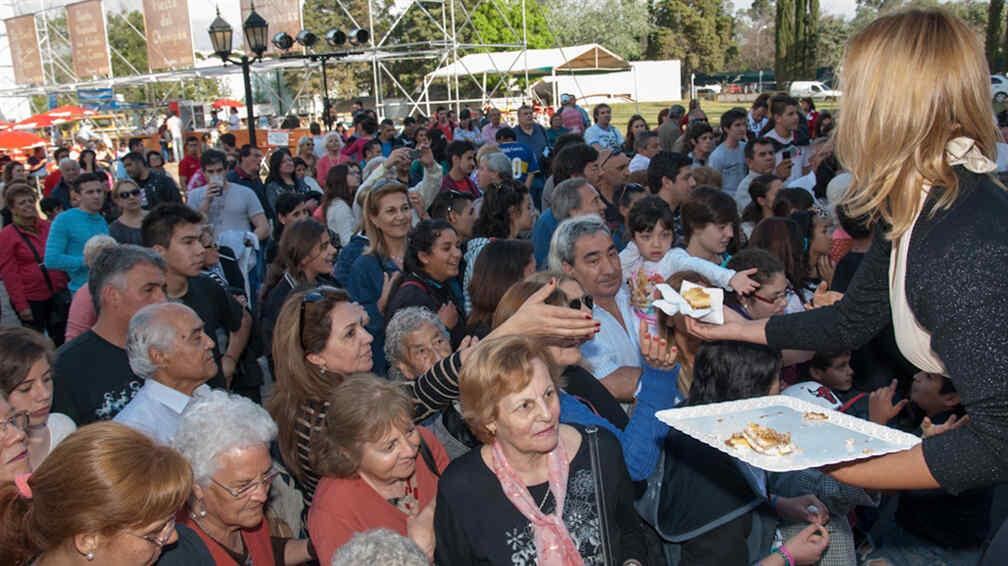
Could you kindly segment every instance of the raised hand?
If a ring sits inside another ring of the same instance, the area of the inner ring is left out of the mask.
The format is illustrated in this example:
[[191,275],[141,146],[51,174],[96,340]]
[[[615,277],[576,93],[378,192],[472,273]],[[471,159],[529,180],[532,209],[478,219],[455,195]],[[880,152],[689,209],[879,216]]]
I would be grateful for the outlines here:
[[900,413],[909,401],[908,399],[904,399],[894,404],[892,400],[895,394],[897,384],[897,380],[893,379],[889,386],[882,387],[872,392],[869,397],[869,420],[883,426]]
[[678,351],[675,345],[668,343],[666,339],[650,334],[646,320],[641,320],[639,330],[639,341],[641,352],[648,364],[656,369],[663,370],[667,370],[673,368],[677,362],[676,360]]
[[761,285],[750,277],[758,271],[757,267],[736,272],[736,273],[729,281],[729,285],[738,293],[745,295],[754,292]]

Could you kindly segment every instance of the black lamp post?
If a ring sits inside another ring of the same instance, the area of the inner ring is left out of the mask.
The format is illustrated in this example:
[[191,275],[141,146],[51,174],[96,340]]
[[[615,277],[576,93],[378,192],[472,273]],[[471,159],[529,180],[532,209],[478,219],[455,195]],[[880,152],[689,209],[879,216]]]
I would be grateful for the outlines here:
[[261,59],[267,48],[268,38],[268,24],[256,11],[252,2],[250,14],[243,23],[243,30],[248,48],[252,55],[243,54],[238,58],[234,58],[231,53],[233,33],[232,27],[220,16],[218,7],[216,18],[209,27],[208,31],[215,54],[225,62],[241,65],[243,75],[249,137],[249,144],[257,146],[255,131],[254,103],[251,84],[250,69],[251,64]]

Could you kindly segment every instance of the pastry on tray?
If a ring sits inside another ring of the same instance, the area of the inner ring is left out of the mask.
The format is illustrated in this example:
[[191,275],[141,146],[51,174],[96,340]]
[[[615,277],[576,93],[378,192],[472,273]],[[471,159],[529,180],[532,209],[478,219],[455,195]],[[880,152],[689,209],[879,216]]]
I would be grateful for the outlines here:
[[760,454],[771,456],[781,456],[793,453],[796,449],[791,440],[791,435],[787,433],[782,433],[770,428],[753,423],[749,423],[741,432],[735,433],[725,441],[727,445],[736,448],[747,447]]

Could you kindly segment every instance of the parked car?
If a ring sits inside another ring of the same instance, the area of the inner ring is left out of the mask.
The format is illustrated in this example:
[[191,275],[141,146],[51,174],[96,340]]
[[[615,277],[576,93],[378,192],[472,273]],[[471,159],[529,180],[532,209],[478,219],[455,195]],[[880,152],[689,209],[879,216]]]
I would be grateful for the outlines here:
[[789,94],[794,98],[807,97],[815,99],[834,100],[838,99],[843,94],[839,91],[830,89],[820,81],[795,81],[790,84]]
[[1008,101],[1008,79],[1003,75],[996,75],[991,75],[991,94],[994,101],[1001,103]]

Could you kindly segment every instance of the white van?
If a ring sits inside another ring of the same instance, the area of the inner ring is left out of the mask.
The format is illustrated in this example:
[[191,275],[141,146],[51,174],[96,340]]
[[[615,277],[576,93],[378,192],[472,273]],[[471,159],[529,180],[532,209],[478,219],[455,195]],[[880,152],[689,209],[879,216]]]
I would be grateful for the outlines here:
[[820,82],[816,81],[795,81],[791,83],[789,93],[793,97],[797,98],[806,97],[810,97],[814,99],[835,100],[843,94],[839,91],[830,89]]

